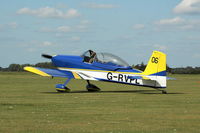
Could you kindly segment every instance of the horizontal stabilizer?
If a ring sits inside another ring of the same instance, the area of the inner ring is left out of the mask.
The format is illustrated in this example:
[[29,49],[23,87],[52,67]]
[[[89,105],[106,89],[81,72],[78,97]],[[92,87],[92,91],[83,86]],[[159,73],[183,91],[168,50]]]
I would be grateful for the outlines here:
[[176,80],[176,78],[166,77],[168,81],[169,80]]

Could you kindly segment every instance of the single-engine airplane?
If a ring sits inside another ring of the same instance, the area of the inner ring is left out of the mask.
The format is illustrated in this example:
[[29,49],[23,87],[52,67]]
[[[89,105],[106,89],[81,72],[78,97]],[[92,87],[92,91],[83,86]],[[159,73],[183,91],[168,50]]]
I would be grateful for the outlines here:
[[101,81],[105,81],[132,85],[150,87],[154,88],[160,91],[164,94],[168,92],[163,88],[166,88],[166,54],[159,51],[153,51],[152,56],[151,56],[147,65],[144,71],[139,71],[141,70],[134,69],[123,60],[117,56],[109,53],[97,53],[91,50],[88,50],[79,56],[59,55],[50,56],[52,55],[42,54],[42,56],[46,58],[51,59],[52,63],[58,68],[56,69],[50,69],[34,67],[29,67],[31,66],[24,67],[24,70],[43,76],[52,77],[59,77],[68,78],[64,84],[57,84],[55,89],[59,92],[70,92],[70,89],[66,86],[68,82],[72,79],[82,79],[87,81],[87,87],[86,85],[87,90],[93,92],[100,91],[100,88],[90,83],[90,80]]

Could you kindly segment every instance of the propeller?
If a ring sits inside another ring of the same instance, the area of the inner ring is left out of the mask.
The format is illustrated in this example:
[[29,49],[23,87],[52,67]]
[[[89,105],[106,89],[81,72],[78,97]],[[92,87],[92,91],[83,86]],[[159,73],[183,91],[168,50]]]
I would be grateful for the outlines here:
[[45,58],[52,59],[52,56],[50,55],[44,54],[40,55]]

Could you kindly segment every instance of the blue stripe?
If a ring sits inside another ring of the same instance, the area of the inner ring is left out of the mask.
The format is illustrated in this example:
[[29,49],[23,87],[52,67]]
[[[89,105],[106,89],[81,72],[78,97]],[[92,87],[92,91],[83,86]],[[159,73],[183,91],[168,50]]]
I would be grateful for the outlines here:
[[152,76],[166,76],[166,71],[162,71],[160,72],[149,75]]
[[128,79],[142,79],[142,77],[140,76],[128,76]]

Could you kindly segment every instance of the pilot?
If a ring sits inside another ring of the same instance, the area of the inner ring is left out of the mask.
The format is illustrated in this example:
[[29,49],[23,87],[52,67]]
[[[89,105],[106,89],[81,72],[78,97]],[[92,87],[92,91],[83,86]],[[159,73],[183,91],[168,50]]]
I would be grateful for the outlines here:
[[89,63],[91,63],[95,60],[96,54],[94,51],[90,50],[89,49],[90,56]]

